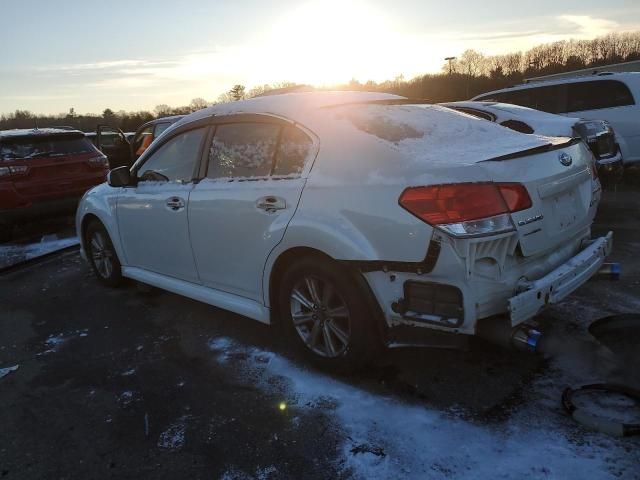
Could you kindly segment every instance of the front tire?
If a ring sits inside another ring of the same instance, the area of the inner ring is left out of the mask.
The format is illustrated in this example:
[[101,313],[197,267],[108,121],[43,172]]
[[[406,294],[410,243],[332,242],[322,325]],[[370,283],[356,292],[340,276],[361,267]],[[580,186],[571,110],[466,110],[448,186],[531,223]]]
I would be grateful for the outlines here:
[[100,222],[94,221],[88,227],[86,233],[87,256],[92,269],[99,281],[104,284],[111,287],[115,287],[121,284],[122,280],[121,267],[118,257],[110,238],[105,228]]
[[279,290],[278,306],[287,336],[308,359],[320,367],[344,373],[352,372],[366,364],[377,345],[375,318],[371,311],[368,294],[352,276],[350,272],[333,262],[313,257],[300,259],[283,275]]

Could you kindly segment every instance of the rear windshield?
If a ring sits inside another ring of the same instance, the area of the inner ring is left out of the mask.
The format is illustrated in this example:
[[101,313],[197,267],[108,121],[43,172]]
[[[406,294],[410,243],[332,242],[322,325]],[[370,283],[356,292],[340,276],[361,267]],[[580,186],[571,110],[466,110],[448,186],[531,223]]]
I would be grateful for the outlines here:
[[56,136],[45,136],[39,137],[31,136],[6,140],[0,143],[0,159],[5,160],[63,156],[95,152],[95,148],[89,139],[82,137]]
[[442,165],[463,161],[470,163],[549,144],[549,139],[519,133],[490,122],[461,113],[449,108],[432,105],[379,105],[371,104],[339,107],[335,108],[334,126],[339,122],[348,122],[345,127],[349,125],[380,145],[384,144],[416,161]]

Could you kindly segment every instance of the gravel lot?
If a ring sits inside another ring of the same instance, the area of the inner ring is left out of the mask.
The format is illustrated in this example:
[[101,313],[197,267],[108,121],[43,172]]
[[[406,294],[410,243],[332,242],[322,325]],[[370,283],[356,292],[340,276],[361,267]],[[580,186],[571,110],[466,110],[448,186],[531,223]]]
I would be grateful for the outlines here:
[[9,479],[52,478],[241,478],[640,478],[639,439],[616,439],[584,430],[567,417],[559,404],[563,387],[597,381],[623,381],[640,389],[640,375],[602,349],[586,330],[591,321],[608,314],[640,311],[640,196],[635,188],[605,193],[594,234],[615,230],[613,261],[623,264],[621,281],[593,280],[562,304],[547,310],[536,319],[549,339],[546,357],[505,351],[479,343],[466,351],[423,349],[391,349],[366,371],[350,377],[330,376],[309,368],[283,345],[276,330],[231,313],[161,291],[141,289],[134,284],[116,290],[99,286],[74,250],[0,276],[0,368],[19,364],[19,369],[0,379],[0,477]]

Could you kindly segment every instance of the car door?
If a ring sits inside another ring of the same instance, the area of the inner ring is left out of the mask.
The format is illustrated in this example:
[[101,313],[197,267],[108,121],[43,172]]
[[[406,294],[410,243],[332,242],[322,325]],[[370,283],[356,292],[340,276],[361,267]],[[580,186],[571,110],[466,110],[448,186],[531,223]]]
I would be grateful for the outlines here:
[[106,125],[98,125],[96,132],[96,139],[95,143],[98,149],[102,151],[107,156],[110,170],[121,166],[132,166],[131,147],[125,135],[120,129]]
[[244,121],[219,120],[208,152],[206,177],[193,188],[189,203],[189,221],[193,250],[201,281],[204,285],[262,302],[262,275],[267,256],[283,237],[285,230],[297,207],[311,161],[317,151],[317,140],[309,133],[294,125],[268,117],[245,115]]
[[140,165],[135,166],[134,172],[138,179],[136,186],[124,188],[117,201],[117,215],[121,241],[126,259],[127,265],[140,268],[192,282],[199,282],[189,239],[187,208],[190,194],[193,188],[194,171],[198,168],[199,160],[209,127],[202,127],[178,132],[148,153]]

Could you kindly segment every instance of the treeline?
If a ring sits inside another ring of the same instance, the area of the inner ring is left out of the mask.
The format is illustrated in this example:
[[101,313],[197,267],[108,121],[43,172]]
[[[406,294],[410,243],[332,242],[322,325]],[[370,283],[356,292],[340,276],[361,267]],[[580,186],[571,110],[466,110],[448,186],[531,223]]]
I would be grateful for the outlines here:
[[595,68],[616,63],[640,60],[640,32],[611,33],[592,40],[575,40],[561,41],[537,46],[527,51],[493,56],[487,56],[474,50],[468,50],[458,57],[444,64],[440,74],[429,74],[406,80],[401,76],[395,79],[378,84],[374,82],[360,83],[354,80],[341,88],[380,91],[429,100],[434,103],[467,99],[482,93],[520,83],[529,78],[573,71],[581,69]]
[[[475,95],[522,82],[526,78],[553,74],[629,61],[640,60],[640,32],[611,33],[592,40],[577,40],[561,41],[537,46],[527,51],[494,56],[487,56],[474,50],[470,50],[444,64],[442,73],[423,75],[407,80],[402,76],[379,83],[371,81],[363,83],[353,80],[345,84],[325,88],[335,90],[357,90],[393,93],[413,98],[425,99],[435,103],[468,99]],[[101,115],[78,115],[72,107],[68,113],[56,115],[39,115],[23,110],[0,116],[0,129],[64,126],[70,126],[86,132],[94,131],[97,125],[103,123],[118,127],[124,131],[135,131],[140,125],[153,118],[190,113],[216,103],[221,103],[249,98],[272,91],[294,89],[307,90],[313,87],[284,82],[277,84],[269,84],[247,89],[241,84],[236,85],[212,102],[196,97],[186,106],[174,107],[164,104],[156,106],[153,112],[146,111],[132,112],[104,110]]]
[[105,124],[119,128],[125,132],[134,132],[142,124],[152,119],[174,115],[188,114],[206,107],[210,104],[202,98],[194,98],[188,106],[173,107],[163,104],[156,106],[153,112],[146,111],[128,112],[122,110],[115,112],[108,108],[103,111],[101,115],[93,114],[77,114],[72,107],[67,114],[49,115],[35,114],[26,110],[18,110],[7,115],[0,115],[0,130],[7,129],[22,128],[71,127],[86,132],[94,132],[98,124]]

